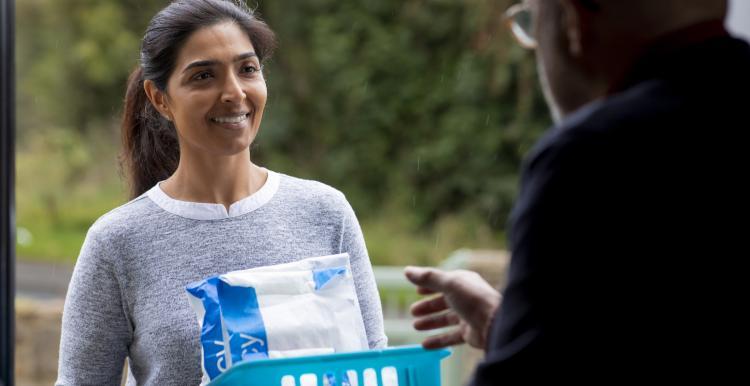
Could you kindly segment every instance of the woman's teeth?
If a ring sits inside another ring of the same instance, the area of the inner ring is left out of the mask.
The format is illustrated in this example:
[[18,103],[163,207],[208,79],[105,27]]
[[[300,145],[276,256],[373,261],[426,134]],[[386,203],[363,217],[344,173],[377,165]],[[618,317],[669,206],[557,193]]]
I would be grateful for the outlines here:
[[243,114],[239,115],[229,116],[217,117],[211,118],[211,120],[217,123],[232,123],[234,124],[239,123],[247,119],[249,115],[250,114]]

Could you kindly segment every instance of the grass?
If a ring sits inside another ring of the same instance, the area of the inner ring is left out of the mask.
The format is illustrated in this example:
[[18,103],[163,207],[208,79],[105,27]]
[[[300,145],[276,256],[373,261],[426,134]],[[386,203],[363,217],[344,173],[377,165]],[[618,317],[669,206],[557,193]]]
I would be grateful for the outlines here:
[[[38,202],[30,202],[18,207],[17,214],[17,227],[24,229],[16,233],[28,233],[17,238],[24,243],[17,243],[17,254],[21,260],[42,261],[60,263],[74,263],[86,235],[88,229],[98,217],[124,202],[125,198],[119,191],[110,188],[102,190],[95,194],[87,194],[83,192],[71,192],[61,197],[66,203],[59,208],[55,218],[49,215],[46,210],[46,205]],[[17,195],[24,194],[20,190]]]
[[446,216],[438,220],[433,226],[426,229],[421,229],[409,222],[409,217],[401,212],[387,212],[374,218],[363,218],[361,224],[371,259],[374,265],[438,265],[453,252],[462,248],[493,249],[502,249],[505,245],[505,239],[503,233],[494,233],[477,218],[467,215]]

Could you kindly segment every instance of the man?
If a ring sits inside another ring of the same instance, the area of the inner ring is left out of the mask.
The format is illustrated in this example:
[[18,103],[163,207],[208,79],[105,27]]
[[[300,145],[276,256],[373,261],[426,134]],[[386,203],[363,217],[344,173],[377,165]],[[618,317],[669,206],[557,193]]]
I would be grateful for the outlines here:
[[729,225],[732,219],[745,221],[738,187],[748,161],[739,147],[750,125],[748,97],[750,90],[750,46],[729,36],[722,26],[728,3],[723,0],[531,0],[512,9],[512,17],[527,11],[533,23],[525,31],[519,23],[513,28],[523,44],[536,48],[542,86],[557,124],[527,157],[522,172],[520,196],[510,219],[512,257],[507,285],[502,297],[475,273],[408,267],[405,273],[422,294],[441,294],[414,304],[415,328],[422,330],[459,326],[425,340],[424,346],[435,348],[464,342],[487,351],[474,376],[473,385],[499,385],[520,377],[526,380],[536,378],[615,380],[648,374],[678,378],[707,372],[712,362],[731,369],[728,344],[739,343],[739,328],[732,324],[735,310],[741,308],[734,277],[745,272],[739,268],[739,225]]

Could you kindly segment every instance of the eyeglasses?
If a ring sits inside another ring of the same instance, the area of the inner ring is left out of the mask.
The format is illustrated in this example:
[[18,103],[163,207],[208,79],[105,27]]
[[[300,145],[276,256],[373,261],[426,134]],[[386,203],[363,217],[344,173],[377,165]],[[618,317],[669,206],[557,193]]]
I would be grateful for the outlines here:
[[528,49],[535,49],[537,46],[537,42],[534,31],[534,26],[532,14],[528,4],[526,3],[521,3],[511,6],[504,14],[504,19],[513,35],[521,46]]

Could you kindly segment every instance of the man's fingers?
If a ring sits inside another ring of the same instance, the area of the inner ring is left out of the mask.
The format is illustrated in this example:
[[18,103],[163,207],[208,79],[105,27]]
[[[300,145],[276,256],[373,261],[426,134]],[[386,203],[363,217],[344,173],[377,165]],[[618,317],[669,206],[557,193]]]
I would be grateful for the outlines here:
[[429,337],[424,340],[422,344],[424,348],[429,349],[435,349],[447,347],[453,345],[464,343],[464,340],[461,333],[458,329],[452,331],[447,333]]
[[437,293],[436,291],[424,287],[418,286],[417,287],[417,293],[421,295],[431,295]]
[[410,311],[413,316],[418,317],[435,313],[440,312],[449,308],[444,296],[442,295],[436,297],[428,299],[424,299],[414,303],[411,307]]
[[414,284],[420,287],[436,292],[442,292],[446,281],[446,273],[438,269],[425,267],[421,267],[407,266],[404,272],[407,279]]
[[458,316],[455,312],[449,311],[444,313],[432,314],[415,320],[413,325],[416,330],[422,331],[442,328],[459,324],[460,320]]

